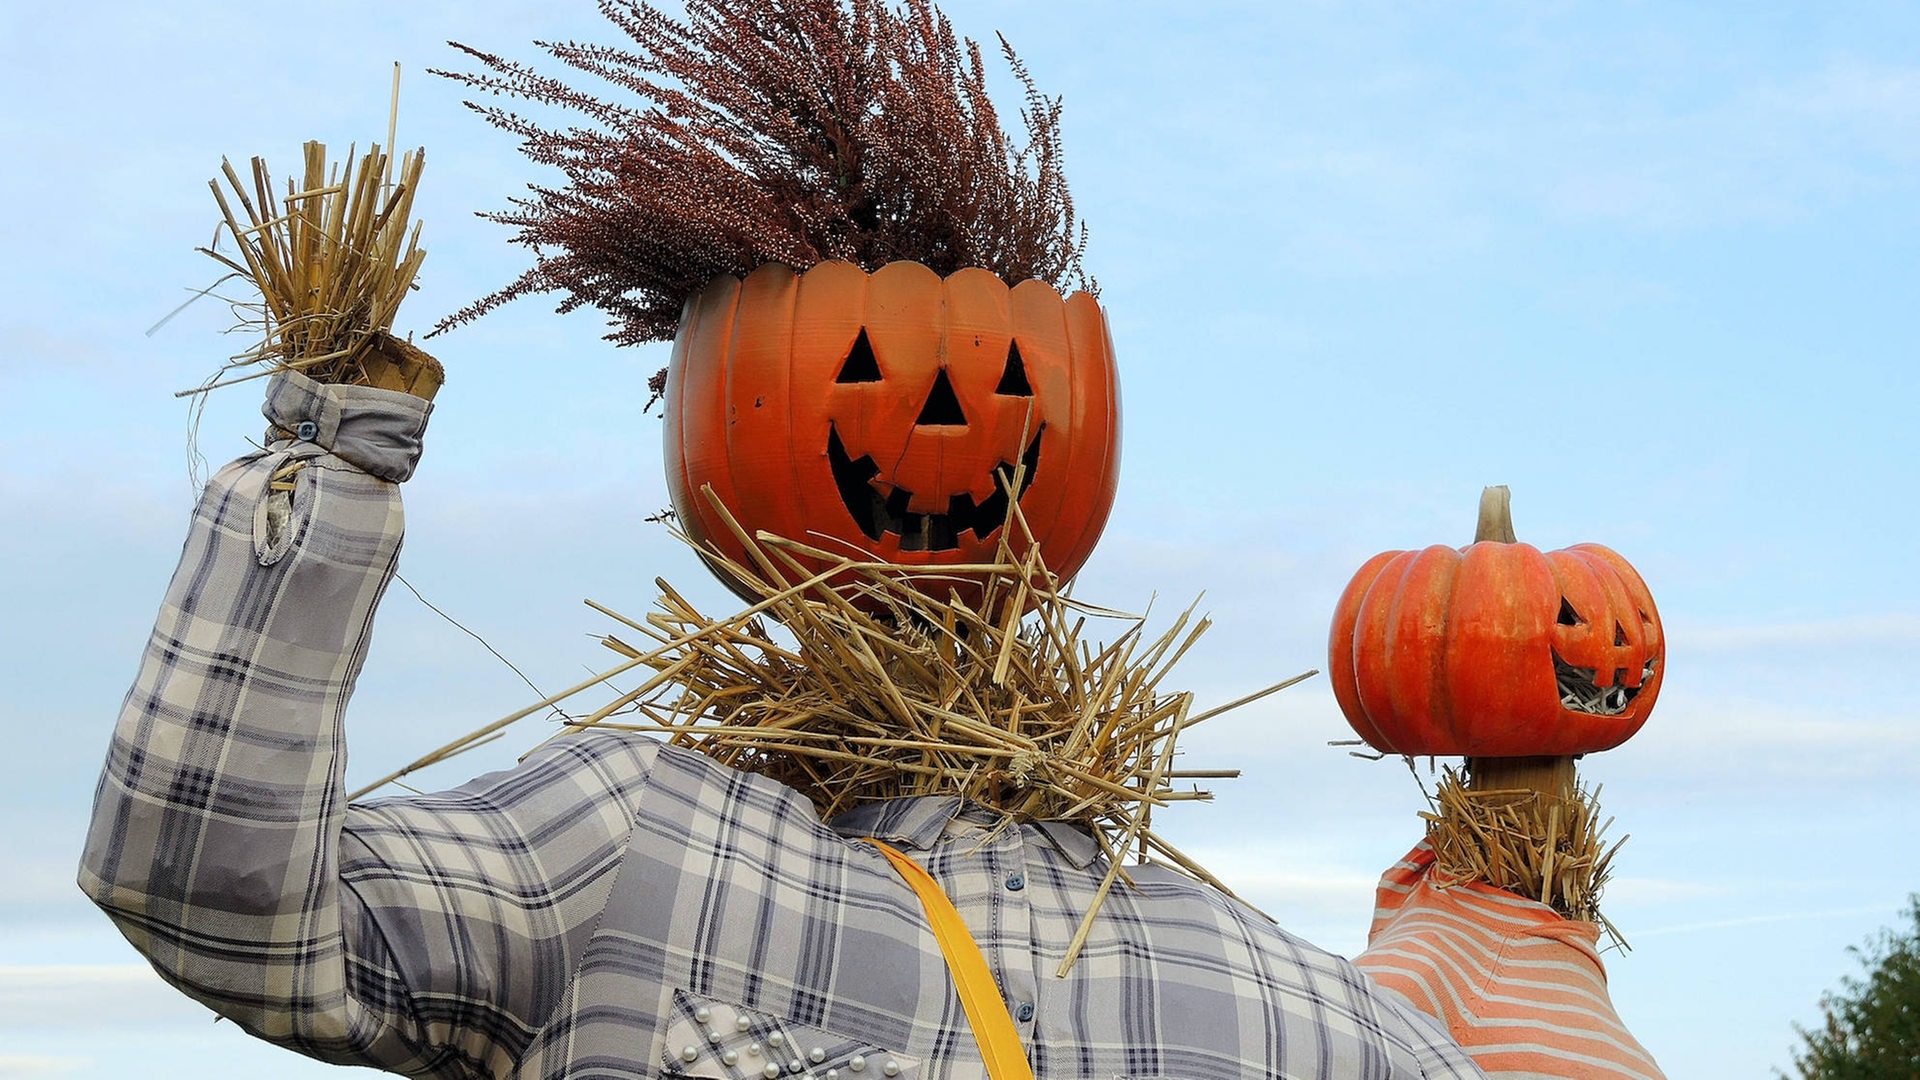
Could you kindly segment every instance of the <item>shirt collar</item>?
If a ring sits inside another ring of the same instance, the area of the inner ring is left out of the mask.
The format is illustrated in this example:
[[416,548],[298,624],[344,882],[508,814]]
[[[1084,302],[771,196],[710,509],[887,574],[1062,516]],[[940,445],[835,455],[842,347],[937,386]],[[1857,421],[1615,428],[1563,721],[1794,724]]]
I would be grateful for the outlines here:
[[1071,865],[1078,869],[1085,869],[1093,862],[1098,854],[1098,846],[1095,839],[1085,826],[1069,821],[1050,820],[1036,823],[1037,829]]
[[[930,850],[959,818],[978,818],[981,825],[991,828],[994,818],[992,812],[954,796],[925,796],[896,799],[861,805],[833,817],[827,824],[838,834],[849,839],[874,838],[909,849]],[[1084,826],[1068,821],[1040,821],[1033,826],[1075,869],[1086,869],[1098,855],[1098,844]]]
[[961,812],[964,803],[958,796],[926,796],[903,798],[861,805],[833,817],[828,823],[835,832],[849,839],[872,838],[914,849],[929,850],[941,836],[949,823]]

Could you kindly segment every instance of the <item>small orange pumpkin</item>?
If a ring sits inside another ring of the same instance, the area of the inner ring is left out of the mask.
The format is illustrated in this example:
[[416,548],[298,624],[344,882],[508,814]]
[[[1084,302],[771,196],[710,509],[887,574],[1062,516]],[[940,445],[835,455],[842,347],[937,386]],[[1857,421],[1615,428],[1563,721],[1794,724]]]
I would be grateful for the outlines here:
[[902,261],[868,273],[847,262],[823,262],[800,274],[778,263],[760,266],[743,281],[724,275],[687,303],[676,338],[666,385],[665,465],[674,508],[688,535],[749,567],[752,563],[702,491],[707,485],[749,534],[761,529],[829,550],[933,567],[993,561],[1008,506],[1007,483],[1021,467],[1020,508],[1050,569],[1066,580],[1084,563],[1105,526],[1117,483],[1119,448],[1118,383],[1104,313],[1088,293],[1066,297],[1037,279],[1010,288],[989,270],[965,268],[943,279],[922,264]]
[[1437,545],[1418,551],[1389,551],[1371,558],[1352,579],[1337,605],[1329,641],[1329,669],[1335,695],[1349,723],[1373,747],[1385,753],[1482,757],[1561,756],[1610,749],[1640,729],[1657,699],[1664,668],[1664,638],[1658,611],[1641,577],[1622,556],[1596,543],[1544,553],[1513,538],[1503,487],[1488,490],[1498,507],[1483,502],[1481,540],[1461,549]]

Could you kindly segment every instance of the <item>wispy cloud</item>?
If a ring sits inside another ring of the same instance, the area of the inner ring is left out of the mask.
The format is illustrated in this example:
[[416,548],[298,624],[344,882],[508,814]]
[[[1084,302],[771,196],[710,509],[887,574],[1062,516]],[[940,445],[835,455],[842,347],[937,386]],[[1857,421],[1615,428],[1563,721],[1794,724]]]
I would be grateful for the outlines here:
[[1920,614],[1886,614],[1724,627],[1693,627],[1673,636],[1675,640],[1684,640],[1689,651],[1731,651],[1783,646],[1800,647],[1887,645],[1920,643]]
[[1371,272],[1406,265],[1407,259],[1456,259],[1511,239],[1510,207],[1524,206],[1571,224],[1611,225],[1659,234],[1804,219],[1836,200],[1913,186],[1910,164],[1920,149],[1920,69],[1845,59],[1795,72],[1671,70],[1656,63],[1642,76],[1650,86],[1701,78],[1688,93],[1642,91],[1616,84],[1597,92],[1577,59],[1571,69],[1536,76],[1525,94],[1497,97],[1429,72],[1413,77],[1373,103],[1379,123],[1369,127],[1322,128],[1309,121],[1275,134],[1272,152],[1232,173],[1257,172],[1272,188],[1346,210],[1305,220],[1287,213],[1293,200],[1277,200],[1270,226],[1288,239],[1289,253],[1314,255],[1332,272]]
[[1642,877],[1621,877],[1610,880],[1605,887],[1606,907],[1610,911],[1672,903],[1693,904],[1732,893],[1735,889],[1731,885]]
[[1829,909],[1805,912],[1759,914],[1674,925],[1634,931],[1634,937],[1639,938],[1691,933],[1708,930],[1737,928],[1767,924],[1889,914],[1884,906]]
[[28,1080],[28,1078],[66,1075],[81,1070],[92,1064],[92,1058],[72,1056],[21,1055],[0,1053],[0,1077],[12,1080]]
[[1535,175],[1548,205],[1561,214],[1658,230],[1799,218],[1826,201],[1861,191],[1908,184],[1901,167],[1914,156],[1914,134],[1920,130],[1920,69],[1839,60],[1819,69],[1766,79],[1738,80],[1684,101],[1608,97],[1605,101],[1568,99],[1558,103],[1558,130],[1540,132],[1541,167]]
[[1818,790],[1828,798],[1863,796],[1920,781],[1920,728],[1910,715],[1857,703],[1845,706],[1805,698],[1781,703],[1753,693],[1728,693],[1702,688],[1685,691],[1675,687],[1662,697],[1655,718],[1635,737],[1635,758],[1647,776],[1660,775],[1681,782],[1695,798],[1711,792],[1722,798],[1749,799],[1760,793],[1759,780],[1786,780],[1803,798]]
[[74,883],[74,871],[78,856],[78,845],[74,843],[72,851],[55,856],[29,852],[10,866],[7,874],[0,881],[0,912],[0,926],[13,921],[10,917],[28,911],[38,913],[80,906],[81,896]]
[[98,965],[0,965],[0,1015],[8,1027],[34,1031],[92,1027],[104,1016],[115,1017],[117,1025],[177,1025],[183,1022],[204,1022],[211,1014],[167,985],[145,964],[102,964]]

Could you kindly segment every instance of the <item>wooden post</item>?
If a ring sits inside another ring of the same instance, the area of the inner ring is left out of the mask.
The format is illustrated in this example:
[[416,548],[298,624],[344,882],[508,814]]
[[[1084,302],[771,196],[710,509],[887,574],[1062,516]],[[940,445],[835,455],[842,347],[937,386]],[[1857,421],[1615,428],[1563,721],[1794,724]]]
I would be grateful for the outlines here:
[[1470,790],[1481,791],[1510,790],[1540,792],[1564,799],[1573,797],[1575,787],[1575,771],[1574,758],[1570,756],[1531,756],[1507,758],[1467,758],[1467,785]]
[[[1560,798],[1571,798],[1575,790],[1574,759],[1570,756],[1530,756],[1510,758],[1467,758],[1467,788],[1478,791],[1517,790],[1540,792]],[[1510,489],[1504,485],[1484,487],[1480,502],[1475,542],[1514,543],[1517,539],[1512,522]]]

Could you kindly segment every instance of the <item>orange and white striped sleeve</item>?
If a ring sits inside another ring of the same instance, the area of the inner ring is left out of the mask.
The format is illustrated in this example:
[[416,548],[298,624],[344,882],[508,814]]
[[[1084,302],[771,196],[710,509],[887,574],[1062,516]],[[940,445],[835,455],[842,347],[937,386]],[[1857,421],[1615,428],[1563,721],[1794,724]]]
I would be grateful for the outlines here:
[[1432,850],[1424,841],[1381,877],[1367,950],[1354,960],[1377,984],[1400,993],[1416,1007],[1439,1018],[1479,1066],[1494,1078],[1546,1077],[1579,1080],[1662,1080],[1664,1074],[1619,1018],[1608,993],[1605,969],[1597,950],[1598,928],[1595,923],[1565,919],[1544,905],[1482,883],[1451,883],[1434,868]]

